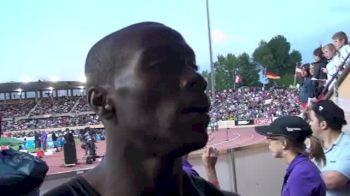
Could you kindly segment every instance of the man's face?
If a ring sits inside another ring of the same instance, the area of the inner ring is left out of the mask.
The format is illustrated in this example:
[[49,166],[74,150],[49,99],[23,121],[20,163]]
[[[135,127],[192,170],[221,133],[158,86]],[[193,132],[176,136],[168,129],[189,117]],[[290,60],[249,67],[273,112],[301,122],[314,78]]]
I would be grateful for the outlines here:
[[343,40],[339,39],[333,39],[333,44],[337,50],[341,48],[344,44],[345,41],[342,39]]
[[309,124],[313,132],[316,136],[319,136],[321,132],[320,122],[316,116],[315,112],[312,109],[309,114]]
[[267,138],[267,143],[270,145],[268,146],[271,153],[273,157],[277,158],[281,158],[282,157],[283,147],[283,137],[267,137],[266,140]]
[[[130,40],[130,45],[125,50],[130,58],[128,65],[124,67],[122,72],[114,81],[114,86],[111,93],[114,104],[116,107],[117,126],[121,128],[120,132],[126,131],[123,135],[125,139],[132,143],[135,148],[144,150],[155,155],[165,155],[171,153],[181,155],[205,146],[207,139],[206,129],[209,122],[208,110],[210,104],[208,98],[204,92],[207,84],[203,77],[198,74],[193,51],[185,42],[181,37],[176,38],[167,36],[175,34],[172,32],[162,30],[161,37],[156,30],[149,30],[143,35]],[[148,41],[147,38],[152,38],[152,41]]]

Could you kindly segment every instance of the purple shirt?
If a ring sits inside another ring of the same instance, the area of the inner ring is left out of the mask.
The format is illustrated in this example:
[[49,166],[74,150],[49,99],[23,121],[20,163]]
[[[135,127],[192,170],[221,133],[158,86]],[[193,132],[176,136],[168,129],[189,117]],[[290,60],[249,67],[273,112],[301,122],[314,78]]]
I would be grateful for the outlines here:
[[319,169],[306,157],[302,155],[297,155],[288,167],[285,175],[282,190],[282,196],[326,196],[326,187],[321,176]]
[[182,167],[183,171],[185,171],[188,175],[195,176],[199,176],[199,175],[193,168],[193,167],[187,160],[183,159],[182,160]]

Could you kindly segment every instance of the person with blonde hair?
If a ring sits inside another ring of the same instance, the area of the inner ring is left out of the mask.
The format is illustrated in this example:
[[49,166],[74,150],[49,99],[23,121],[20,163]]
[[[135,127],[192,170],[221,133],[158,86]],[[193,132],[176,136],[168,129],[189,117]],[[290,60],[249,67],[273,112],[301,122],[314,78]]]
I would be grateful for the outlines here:
[[335,46],[331,43],[329,43],[322,47],[322,51],[324,55],[324,56],[328,61],[326,68],[323,68],[322,71],[327,74],[327,77],[326,86],[328,83],[330,88],[332,85],[335,81],[333,80],[332,84],[329,84],[329,83],[334,75],[337,73],[338,67],[341,63],[338,53]]

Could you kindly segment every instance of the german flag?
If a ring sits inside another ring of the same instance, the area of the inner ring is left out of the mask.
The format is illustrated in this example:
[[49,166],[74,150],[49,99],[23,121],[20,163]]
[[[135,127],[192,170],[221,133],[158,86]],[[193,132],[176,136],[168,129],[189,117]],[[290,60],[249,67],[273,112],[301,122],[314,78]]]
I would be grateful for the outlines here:
[[280,76],[271,72],[267,71],[266,73],[266,77],[270,79],[280,79]]

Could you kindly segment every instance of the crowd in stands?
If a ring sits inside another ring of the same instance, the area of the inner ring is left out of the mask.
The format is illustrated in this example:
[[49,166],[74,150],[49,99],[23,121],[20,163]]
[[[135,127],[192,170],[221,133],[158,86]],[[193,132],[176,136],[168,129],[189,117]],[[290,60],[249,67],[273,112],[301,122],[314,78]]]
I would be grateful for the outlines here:
[[92,125],[96,125],[100,124],[100,122],[96,115],[78,115],[80,116],[73,117],[69,116],[51,117],[47,118],[27,119],[23,119],[16,121],[11,120],[9,121],[3,121],[2,124],[3,130],[11,131],[18,130],[27,130],[42,129],[49,128],[70,127],[79,126]]
[[257,118],[263,118],[276,117],[288,115],[296,115],[300,114],[300,108],[297,99],[298,91],[291,89],[284,89],[272,88],[268,90],[263,90],[260,88],[249,88],[245,87],[235,91],[231,89],[218,92],[216,95],[216,101],[212,104],[212,108],[210,112],[210,116],[217,121],[220,120],[251,120]]
[[22,100],[15,99],[17,100],[12,100],[0,101],[0,110],[2,114],[3,118],[10,117],[24,116],[28,114],[32,108],[36,105],[34,99],[20,99]]
[[[212,102],[212,107],[210,113],[213,119],[217,120],[227,120],[231,119],[244,120],[248,120],[263,117],[276,117],[291,114],[296,115],[300,114],[299,104],[295,100],[297,96],[297,91],[290,89],[282,89],[272,88],[268,90],[263,90],[257,87],[251,88],[244,87],[235,91],[231,89],[216,92],[217,93],[215,102]],[[58,98],[44,98],[38,102],[38,104],[32,112],[29,118],[17,120],[15,119],[7,120],[2,122],[2,128],[7,131],[51,128],[68,127],[101,124],[96,115],[87,114],[83,115],[78,115],[78,113],[91,111],[87,103],[86,97],[60,97]],[[7,114],[15,114],[9,117],[23,116],[27,116],[29,111],[35,107],[34,100],[30,100],[31,105],[25,100],[13,100],[1,106],[12,112],[4,113],[4,118],[8,117]],[[35,116],[47,114],[62,114],[71,112],[71,115],[61,116],[55,116],[35,118]],[[17,103],[21,109],[16,109]],[[13,104],[11,108],[7,104]],[[27,104],[18,104],[22,102]],[[27,110],[27,113],[22,112]]]
[[74,110],[74,112],[78,113],[83,112],[87,112],[91,111],[91,109],[89,105],[88,106],[87,98],[85,97],[81,97],[83,98],[79,99],[78,103]]
[[32,116],[50,114],[65,113],[69,113],[72,109],[74,105],[79,98],[80,97],[76,97],[72,96],[74,97],[49,97],[41,99],[34,111],[31,114]]
[[[338,32],[332,37],[333,43],[314,49],[314,56],[315,62],[309,64],[305,64],[301,67],[302,71],[301,75],[302,77],[299,90],[273,88],[265,90],[257,87],[247,88],[241,88],[237,90],[229,89],[217,92],[216,99],[212,104],[210,115],[214,121],[225,120],[249,120],[257,118],[266,118],[283,116],[288,115],[298,115],[302,112],[301,108],[305,110],[308,102],[317,100],[321,95],[322,91],[330,80],[335,74],[339,74],[350,61],[347,57],[350,52],[350,48],[346,34],[343,32]],[[30,114],[30,118],[18,120],[14,119],[2,122],[2,129],[6,131],[64,127],[73,126],[92,125],[101,124],[95,115],[78,115],[79,113],[91,111],[85,96],[83,97],[72,96],[70,97],[50,97],[42,98],[37,102],[33,99],[21,99],[0,101],[0,109],[2,118],[9,118],[27,116]],[[44,118],[33,118],[36,116],[51,114],[64,114],[69,113],[69,115]]]

